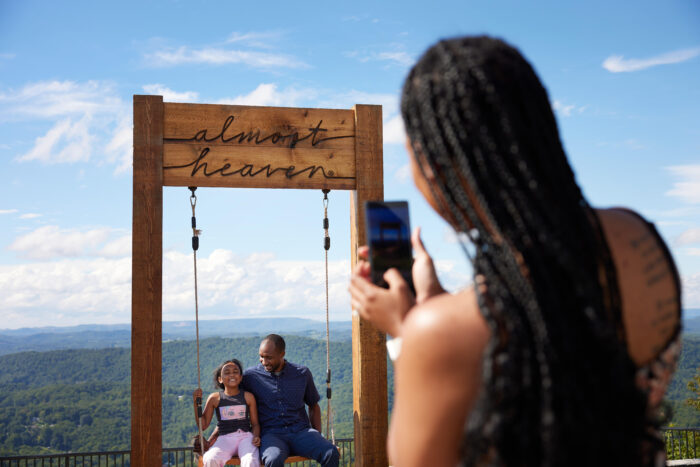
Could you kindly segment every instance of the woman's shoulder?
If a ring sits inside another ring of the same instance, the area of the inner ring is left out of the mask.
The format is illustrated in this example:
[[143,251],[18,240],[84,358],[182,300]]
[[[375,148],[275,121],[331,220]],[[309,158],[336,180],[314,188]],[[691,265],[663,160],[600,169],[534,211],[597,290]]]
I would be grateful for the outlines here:
[[402,328],[403,346],[410,347],[412,342],[419,346],[424,357],[440,358],[447,354],[452,355],[454,359],[472,359],[480,355],[489,337],[489,331],[485,321],[479,310],[475,290],[471,287],[455,294],[442,294],[432,298],[417,306],[408,315]]
[[680,292],[680,283],[673,259],[665,243],[653,225],[636,212],[623,208],[596,209],[596,214],[603,230],[615,266],[622,307],[623,320],[628,350],[632,358],[639,367],[646,364],[655,358],[672,342],[679,332],[681,317]]

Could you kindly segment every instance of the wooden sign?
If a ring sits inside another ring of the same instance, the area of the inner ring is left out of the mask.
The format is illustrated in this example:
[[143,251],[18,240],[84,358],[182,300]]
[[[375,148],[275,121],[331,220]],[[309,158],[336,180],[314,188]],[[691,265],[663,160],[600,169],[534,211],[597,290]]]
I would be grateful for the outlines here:
[[355,114],[353,110],[342,110],[164,103],[163,164],[163,186],[251,187],[262,188],[355,189]]

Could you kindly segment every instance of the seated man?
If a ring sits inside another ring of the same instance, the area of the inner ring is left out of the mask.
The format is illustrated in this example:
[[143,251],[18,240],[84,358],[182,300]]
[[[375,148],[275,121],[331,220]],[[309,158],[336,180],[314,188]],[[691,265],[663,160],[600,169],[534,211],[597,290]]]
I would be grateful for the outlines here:
[[[285,340],[277,334],[270,334],[262,340],[259,350],[261,364],[247,369],[244,373],[243,386],[255,396],[258,406],[259,421],[261,426],[261,442],[260,451],[265,467],[282,466],[289,455],[298,455],[314,459],[323,466],[339,466],[339,453],[336,447],[321,435],[321,411],[318,403],[320,397],[315,386],[311,372],[307,367],[288,362],[284,359],[285,351]],[[305,409],[305,405],[309,405],[309,415]]]

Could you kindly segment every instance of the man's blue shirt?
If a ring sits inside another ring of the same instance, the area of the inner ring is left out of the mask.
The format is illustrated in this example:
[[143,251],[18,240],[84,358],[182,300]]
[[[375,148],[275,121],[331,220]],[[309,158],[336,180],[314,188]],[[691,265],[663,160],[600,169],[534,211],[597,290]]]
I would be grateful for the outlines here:
[[267,372],[261,364],[247,369],[244,373],[243,385],[244,389],[253,393],[257,402],[259,420],[261,427],[261,434],[270,433],[285,433],[294,432],[311,427],[305,405],[312,406],[318,403],[320,397],[315,386],[311,372],[307,367],[286,361],[282,371],[277,374]]

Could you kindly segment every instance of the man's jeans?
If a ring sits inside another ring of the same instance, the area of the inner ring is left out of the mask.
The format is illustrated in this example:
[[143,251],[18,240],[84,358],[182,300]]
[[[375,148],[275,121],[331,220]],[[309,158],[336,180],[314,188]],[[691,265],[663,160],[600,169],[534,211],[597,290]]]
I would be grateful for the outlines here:
[[327,440],[315,429],[309,428],[293,433],[267,433],[262,436],[260,450],[263,462],[266,467],[276,467],[283,466],[286,458],[290,455],[297,455],[307,457],[315,460],[325,467],[337,467],[339,464],[339,453],[337,449],[331,442]]

